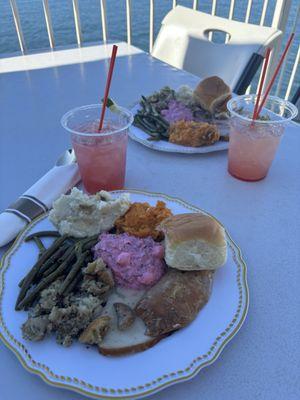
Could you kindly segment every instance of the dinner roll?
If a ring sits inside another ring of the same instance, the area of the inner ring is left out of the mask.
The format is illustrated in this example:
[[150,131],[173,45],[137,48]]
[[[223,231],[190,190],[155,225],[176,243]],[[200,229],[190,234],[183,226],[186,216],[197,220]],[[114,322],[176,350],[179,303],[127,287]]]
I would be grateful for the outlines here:
[[194,99],[204,110],[209,111],[212,115],[228,111],[227,110],[227,103],[231,96],[231,91],[229,86],[220,78],[216,76],[212,76],[205,79],[200,82],[194,91]]
[[168,266],[182,270],[214,270],[220,267],[226,262],[227,254],[227,248],[224,229],[216,220],[209,216],[202,213],[190,213],[188,214],[179,214],[167,218],[160,226],[165,235],[165,260]]

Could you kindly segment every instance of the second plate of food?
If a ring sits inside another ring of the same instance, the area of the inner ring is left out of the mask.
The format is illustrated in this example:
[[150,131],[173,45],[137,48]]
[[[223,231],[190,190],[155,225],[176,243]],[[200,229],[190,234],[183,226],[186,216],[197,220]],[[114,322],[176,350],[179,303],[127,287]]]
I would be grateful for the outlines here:
[[[140,143],[145,146],[154,150],[165,152],[177,153],[194,154],[201,154],[213,152],[218,151],[223,151],[228,149],[228,142],[224,141],[219,141],[211,145],[199,147],[184,146],[176,144],[161,140],[159,141],[149,141],[149,135],[139,128],[135,126],[131,126],[129,133],[130,138],[135,141]],[[135,115],[140,108],[138,104],[130,111]]]
[[159,151],[194,154],[198,154],[224,150],[228,149],[229,131],[229,115],[226,109],[226,104],[231,95],[230,89],[219,77],[210,77],[200,82],[195,89],[188,86],[182,86],[175,90],[169,87],[165,87],[147,97],[141,96],[139,103],[132,110],[134,117],[134,123],[130,130],[129,135],[132,139],[148,147]]

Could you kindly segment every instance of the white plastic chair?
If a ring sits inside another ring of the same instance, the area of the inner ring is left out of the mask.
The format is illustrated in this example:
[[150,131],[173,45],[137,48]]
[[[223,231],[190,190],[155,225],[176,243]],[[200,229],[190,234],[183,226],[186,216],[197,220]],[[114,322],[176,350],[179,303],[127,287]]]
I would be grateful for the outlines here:
[[[153,56],[177,68],[185,70],[203,78],[214,75],[220,76],[237,94],[244,93],[262,61],[265,48],[274,46],[276,40],[281,36],[282,32],[274,28],[259,26],[231,20],[211,15],[180,6],[177,6],[165,16],[152,52]],[[228,43],[215,43],[209,40],[209,34],[214,31],[227,33]]]

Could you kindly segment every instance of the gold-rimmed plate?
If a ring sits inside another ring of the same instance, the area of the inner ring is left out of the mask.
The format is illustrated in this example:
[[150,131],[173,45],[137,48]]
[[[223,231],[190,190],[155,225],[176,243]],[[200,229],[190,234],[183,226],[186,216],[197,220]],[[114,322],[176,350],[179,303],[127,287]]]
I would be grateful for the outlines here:
[[[246,316],[248,308],[248,290],[246,278],[246,267],[239,249],[227,232],[228,258],[226,265],[215,273],[213,289],[209,302],[190,325],[168,337],[147,351],[128,356],[112,358],[101,356],[95,348],[87,348],[76,342],[70,349],[58,346],[53,337],[37,343],[27,342],[22,337],[20,327],[27,317],[26,312],[15,312],[14,305],[19,290],[18,283],[35,261],[37,253],[35,246],[31,242],[25,243],[24,238],[31,232],[53,228],[46,215],[38,218],[21,233],[2,261],[0,295],[0,334],[3,341],[16,355],[26,369],[42,377],[47,383],[75,391],[88,396],[101,399],[131,399],[144,397],[173,384],[188,380],[194,376],[203,368],[216,360],[224,346],[230,341],[240,328]],[[147,202],[154,205],[157,200],[163,200],[174,214],[204,211],[181,200],[160,194],[129,190],[132,201]],[[115,196],[123,192],[114,192]]]

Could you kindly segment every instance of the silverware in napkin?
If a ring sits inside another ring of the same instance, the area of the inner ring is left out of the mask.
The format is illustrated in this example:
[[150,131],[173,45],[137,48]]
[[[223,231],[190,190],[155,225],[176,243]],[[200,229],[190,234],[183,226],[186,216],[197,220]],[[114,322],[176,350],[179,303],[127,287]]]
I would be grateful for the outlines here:
[[80,181],[80,177],[73,148],[69,149],[62,154],[58,159],[54,167],[50,170],[30,188],[3,212],[0,215],[0,247],[12,241],[22,229],[35,218],[49,210],[52,206],[53,202],[61,195],[67,192]]

